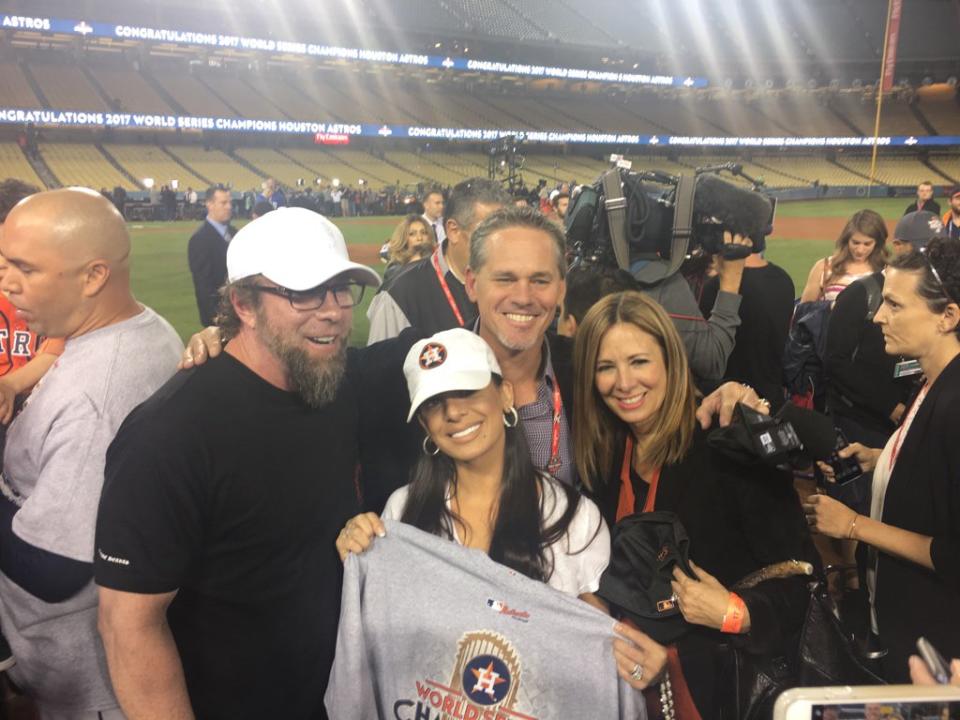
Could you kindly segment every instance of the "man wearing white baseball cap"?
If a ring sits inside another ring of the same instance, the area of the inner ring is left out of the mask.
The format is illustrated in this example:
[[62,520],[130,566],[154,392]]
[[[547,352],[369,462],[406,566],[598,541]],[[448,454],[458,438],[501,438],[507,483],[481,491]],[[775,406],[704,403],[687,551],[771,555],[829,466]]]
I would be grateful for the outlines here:
[[107,454],[106,480],[98,517],[96,579],[101,588],[101,629],[117,697],[128,716],[139,718],[326,718],[322,700],[333,656],[340,599],[340,567],[334,542],[338,529],[360,509],[355,482],[364,409],[380,408],[395,387],[399,404],[406,401],[400,369],[405,350],[392,343],[380,349],[346,350],[353,309],[366,287],[380,283],[375,271],[349,261],[343,235],[328,219],[300,207],[270,212],[239,230],[226,255],[229,282],[222,292],[221,325],[228,339],[223,352],[200,367],[181,373],[128,417]]

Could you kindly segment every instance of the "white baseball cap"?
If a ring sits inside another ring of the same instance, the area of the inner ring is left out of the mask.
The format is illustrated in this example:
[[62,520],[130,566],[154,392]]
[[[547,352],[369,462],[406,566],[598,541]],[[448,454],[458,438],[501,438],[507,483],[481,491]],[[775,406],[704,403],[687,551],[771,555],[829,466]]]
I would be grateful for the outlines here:
[[431,337],[416,343],[407,354],[404,364],[404,370],[411,402],[408,422],[412,419],[421,405],[431,398],[444,393],[454,391],[482,389],[490,383],[492,374],[501,375],[500,367],[489,345],[475,333],[461,327],[437,333]]
[[296,291],[309,290],[325,283],[334,277],[346,273],[356,282],[363,285],[380,286],[380,277],[372,268],[350,261],[344,238],[338,227],[325,217],[306,208],[279,208],[250,222],[237,232],[229,244],[227,252],[228,282],[260,274],[282,287]]

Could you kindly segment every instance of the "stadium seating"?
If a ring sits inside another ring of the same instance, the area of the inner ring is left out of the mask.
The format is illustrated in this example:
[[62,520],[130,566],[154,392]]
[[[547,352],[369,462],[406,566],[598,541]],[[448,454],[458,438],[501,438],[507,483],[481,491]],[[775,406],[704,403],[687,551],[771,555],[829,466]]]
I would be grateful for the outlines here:
[[930,157],[930,161],[948,177],[954,185],[960,187],[960,155],[936,155]]
[[480,34],[516,38],[522,40],[544,40],[548,38],[547,32],[523,16],[510,4],[496,0],[445,0],[445,6],[454,14],[464,20],[468,30]]
[[313,184],[316,174],[311,175],[306,169],[294,163],[287,157],[272,149],[266,148],[243,148],[235,150],[235,154],[255,167],[266,175],[275,179],[288,186],[296,186],[298,179],[303,179],[305,183]]
[[141,189],[120,173],[95,146],[87,143],[59,143],[45,142],[40,144],[40,152],[47,165],[63,186],[83,186],[98,190],[102,188],[111,189],[120,185],[129,191]]
[[[846,124],[831,110],[827,101],[815,95],[799,95],[791,93],[783,93],[773,97],[760,98],[754,101],[758,109],[769,119],[774,128],[782,129],[786,135],[799,136],[819,136],[823,137],[846,136],[852,134],[852,129]],[[775,134],[771,132],[763,132],[763,135]]]
[[236,114],[219,98],[208,91],[207,87],[192,75],[179,72],[154,72],[153,76],[161,87],[188,113],[199,116],[216,117],[231,117]]
[[[313,179],[321,178],[325,186],[330,184],[335,178],[344,186],[349,185],[356,186],[359,178],[363,177],[374,189],[393,183],[396,178],[385,179],[396,170],[383,164],[371,164],[377,171],[364,174],[362,170],[346,161],[340,152],[333,153],[320,149],[290,148],[279,151],[309,172],[313,173]],[[355,156],[362,156],[366,154],[353,151],[349,154],[352,160]]]
[[44,184],[37,175],[19,147],[14,142],[0,142],[0,179],[11,177],[19,179],[37,186],[43,188]]
[[[915,158],[895,157],[885,157],[879,153],[877,160],[875,176],[875,181],[888,185],[915,185],[921,180],[928,178],[938,183],[946,181],[946,178],[938,178],[930,168]],[[845,166],[865,176],[870,176],[871,156],[850,156],[846,155],[838,160]]]
[[0,98],[3,98],[3,104],[15,107],[28,109],[39,108],[41,105],[18,64],[13,62],[0,62]]
[[512,4],[531,22],[539,26],[555,39],[572,44],[606,45],[616,41],[612,36],[597,26],[584,14],[575,10],[562,0],[524,0]]
[[104,112],[110,109],[78,66],[65,63],[39,63],[30,65],[30,71],[42,92],[52,107],[59,109],[98,111]]
[[791,174],[804,178],[810,182],[817,181],[822,185],[832,186],[841,185],[866,185],[866,178],[821,158],[805,157],[792,157],[787,161]]
[[206,149],[190,146],[171,146],[166,147],[168,151],[197,174],[209,179],[212,183],[227,185],[239,192],[260,188],[263,178],[221,151],[214,149]]
[[[880,135],[914,135],[927,134],[926,130],[905,103],[885,99],[881,109]],[[873,136],[876,114],[876,100],[865,95],[853,96],[838,96],[832,103],[833,107],[857,127],[863,135]]]
[[960,102],[955,98],[945,98],[937,100],[922,99],[919,105],[920,110],[941,135],[960,135]]
[[200,192],[212,182],[207,179],[201,178],[185,169],[160,147],[113,143],[104,145],[105,150],[134,177],[141,181],[146,178],[152,178],[159,187],[175,179],[179,181],[179,191],[191,187]]
[[89,70],[108,97],[112,99],[116,107],[121,108],[127,112],[133,111],[145,113],[167,114],[172,112],[172,108],[163,99],[148,83],[143,76],[131,69],[126,69],[99,67],[92,65]]

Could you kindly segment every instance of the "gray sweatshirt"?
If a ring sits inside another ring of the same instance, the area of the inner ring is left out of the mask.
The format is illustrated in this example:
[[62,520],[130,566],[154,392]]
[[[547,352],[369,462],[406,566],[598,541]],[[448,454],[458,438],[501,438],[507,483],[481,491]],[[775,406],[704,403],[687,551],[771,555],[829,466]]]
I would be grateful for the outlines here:
[[647,718],[642,695],[618,678],[612,650],[614,620],[581,600],[523,576],[491,560],[487,555],[394,521],[385,521],[387,537],[375,539],[372,548],[360,556],[352,555],[346,561],[336,655],[325,700],[329,716],[341,720],[549,720],[557,718],[626,719]]

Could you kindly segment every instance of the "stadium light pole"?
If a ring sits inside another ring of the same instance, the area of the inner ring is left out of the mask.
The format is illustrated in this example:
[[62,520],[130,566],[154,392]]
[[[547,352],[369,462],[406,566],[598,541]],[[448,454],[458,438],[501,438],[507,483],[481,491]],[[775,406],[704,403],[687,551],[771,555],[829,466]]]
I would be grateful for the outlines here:
[[[878,149],[878,142],[883,96],[887,89],[888,64],[895,64],[896,46],[899,36],[899,22],[902,9],[902,0],[888,0],[884,39],[884,45],[881,63],[880,82],[877,91],[877,103],[871,161],[868,183],[867,195],[869,199],[874,182]],[[894,34],[891,42],[891,27],[895,27]],[[893,69],[891,65],[890,71],[891,77]]]

